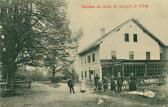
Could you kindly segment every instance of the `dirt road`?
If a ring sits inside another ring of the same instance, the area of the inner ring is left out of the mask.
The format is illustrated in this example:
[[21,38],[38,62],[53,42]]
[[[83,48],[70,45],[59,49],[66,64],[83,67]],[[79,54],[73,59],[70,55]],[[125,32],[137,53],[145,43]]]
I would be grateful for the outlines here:
[[[39,83],[33,83],[31,89],[25,89],[18,92],[19,94],[15,96],[11,97],[5,97],[0,99],[1,104],[1,107],[158,107],[158,105],[153,105],[148,103],[142,103],[139,101],[131,100],[126,98],[110,96],[102,95],[100,95],[93,93],[91,89],[87,88],[87,91],[84,93],[80,93],[79,89],[79,85],[76,85],[75,88],[76,93],[74,94],[70,94],[69,91],[67,84],[63,83],[61,83],[59,87],[56,88],[50,85]],[[165,105],[159,105],[161,107],[168,107]],[[98,102],[101,102],[101,104],[98,104]]]

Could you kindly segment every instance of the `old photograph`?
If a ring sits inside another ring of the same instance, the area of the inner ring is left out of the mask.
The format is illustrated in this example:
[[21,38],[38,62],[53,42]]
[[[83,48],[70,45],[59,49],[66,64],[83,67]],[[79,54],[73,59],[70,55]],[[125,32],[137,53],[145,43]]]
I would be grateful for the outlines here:
[[168,32],[167,28],[168,22],[168,1],[152,0],[0,0],[0,107],[168,107]]

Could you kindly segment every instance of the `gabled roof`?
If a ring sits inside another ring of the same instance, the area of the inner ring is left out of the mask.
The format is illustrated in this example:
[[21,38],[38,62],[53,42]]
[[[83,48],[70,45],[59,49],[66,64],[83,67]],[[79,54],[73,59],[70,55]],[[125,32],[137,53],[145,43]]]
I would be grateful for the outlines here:
[[126,24],[132,21],[134,23],[145,33],[159,44],[160,46],[165,47],[166,45],[153,34],[147,29],[138,21],[135,19],[130,19],[126,21],[115,28],[109,32],[99,38],[84,49],[78,53],[81,54],[94,47],[100,44],[104,38],[105,38],[111,33],[118,30],[119,29]]

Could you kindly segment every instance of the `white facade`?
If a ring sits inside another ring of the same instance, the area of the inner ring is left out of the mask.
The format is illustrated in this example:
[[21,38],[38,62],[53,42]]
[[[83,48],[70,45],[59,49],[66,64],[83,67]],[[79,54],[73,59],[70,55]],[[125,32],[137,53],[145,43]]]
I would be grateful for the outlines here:
[[[95,42],[93,43],[88,47],[79,53],[79,61],[81,77],[88,79],[90,79],[90,71],[94,71],[91,75],[95,76],[95,74],[98,74],[101,79],[102,76],[102,71],[101,60],[112,59],[113,54],[115,53],[116,59],[138,60],[160,60],[160,54],[163,53],[165,57],[165,51],[164,44],[146,29],[134,19],[132,19],[125,22],[106,34],[105,34]],[[95,54],[95,61],[92,61],[93,54]],[[88,57],[90,56],[91,61],[88,62],[89,58]],[[126,36],[127,34],[127,40],[126,38],[125,34]]]
[[[115,31],[110,34],[105,38],[101,41],[103,41],[100,45],[100,59],[111,59],[111,51],[116,51],[116,55],[117,59],[129,59],[129,52],[132,51],[134,52],[134,59],[137,60],[145,60],[146,58],[146,52],[150,52],[150,59],[155,60],[159,60],[160,58],[160,49],[158,43],[155,41],[141,30],[137,25],[132,22],[130,22],[118,29],[116,29],[120,31]],[[125,33],[128,33],[129,35],[129,40],[127,43],[125,40]],[[137,42],[134,42],[133,39],[133,35],[136,34],[137,34]]]
[[[96,75],[97,73],[100,77],[102,76],[100,62],[99,52],[99,48],[98,48],[94,50],[89,52],[84,55],[79,57],[79,63],[81,70],[80,69],[81,73],[81,77],[84,78],[90,79],[88,78],[91,77],[93,79],[92,77]],[[89,72],[92,71],[93,71],[93,74],[90,75]],[[89,62],[89,58],[90,56],[90,60]]]

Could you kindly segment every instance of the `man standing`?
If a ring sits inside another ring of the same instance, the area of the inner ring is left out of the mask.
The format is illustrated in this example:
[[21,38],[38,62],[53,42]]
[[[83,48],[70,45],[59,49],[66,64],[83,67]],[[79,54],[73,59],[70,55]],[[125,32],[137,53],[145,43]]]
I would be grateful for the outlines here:
[[100,79],[97,84],[98,91],[101,92],[102,90],[102,83]]
[[98,74],[97,73],[94,79],[94,83],[96,91],[97,89],[99,78]]
[[117,82],[118,88],[118,92],[121,93],[122,89],[122,84],[123,86],[122,82],[122,78],[120,77],[118,77]]
[[108,81],[107,77],[104,77],[103,80],[103,86],[104,92],[107,91],[108,87]]
[[72,78],[72,77],[68,80],[68,84],[70,91],[70,93],[74,92],[72,93],[75,94],[74,87],[74,80]]
[[111,78],[111,91],[115,91],[115,82],[114,75],[112,75]]
[[123,84],[122,77],[120,72],[118,72],[117,82],[118,88],[118,92],[120,93],[122,89]]

